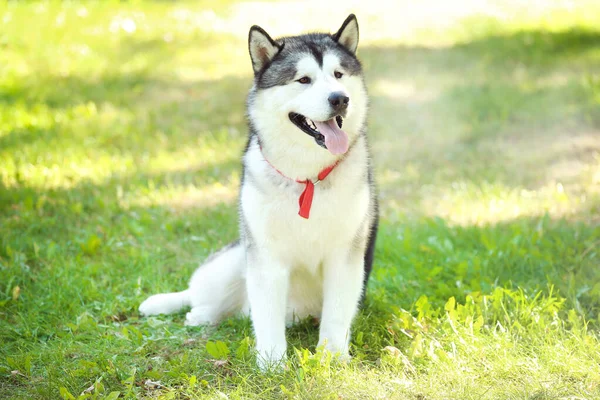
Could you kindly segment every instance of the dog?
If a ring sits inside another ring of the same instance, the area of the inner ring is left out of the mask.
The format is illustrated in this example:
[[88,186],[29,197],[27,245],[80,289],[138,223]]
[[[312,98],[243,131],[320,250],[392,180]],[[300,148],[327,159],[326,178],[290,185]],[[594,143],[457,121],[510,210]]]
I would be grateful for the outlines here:
[[378,224],[378,205],[366,132],[368,99],[361,64],[356,56],[359,34],[357,18],[351,13],[335,34],[315,33],[273,39],[258,25],[249,30],[248,45],[255,80],[247,99],[249,135],[243,158],[243,170],[239,198],[239,223],[240,239],[211,256],[194,272],[187,290],[151,296],[139,306],[141,315],[169,314],[190,306],[186,319],[186,325],[213,324],[232,314],[249,314],[253,324],[258,365],[264,370],[280,364],[286,357],[285,326],[309,315],[320,319],[319,346],[343,359],[348,359],[351,324],[364,297],[367,280],[371,271]]

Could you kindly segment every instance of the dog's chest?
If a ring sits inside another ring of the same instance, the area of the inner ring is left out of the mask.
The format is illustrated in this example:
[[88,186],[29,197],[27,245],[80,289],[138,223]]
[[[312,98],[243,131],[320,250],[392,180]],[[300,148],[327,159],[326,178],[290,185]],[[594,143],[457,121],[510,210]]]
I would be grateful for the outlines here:
[[365,165],[346,165],[342,163],[322,182],[315,186],[313,200],[309,219],[299,216],[299,198],[306,185],[282,178],[278,181],[268,176],[256,177],[242,186],[241,200],[243,213],[251,238],[260,247],[267,250],[280,261],[292,267],[303,267],[314,271],[331,255],[347,253],[362,226],[366,225],[370,198],[370,188],[361,170]]

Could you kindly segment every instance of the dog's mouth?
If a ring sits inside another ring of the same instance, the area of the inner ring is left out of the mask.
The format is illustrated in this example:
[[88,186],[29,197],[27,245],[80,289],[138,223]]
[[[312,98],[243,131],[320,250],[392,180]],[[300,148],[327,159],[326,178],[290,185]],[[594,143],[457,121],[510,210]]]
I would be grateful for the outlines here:
[[328,150],[333,154],[336,155],[345,153],[348,149],[349,144],[348,135],[341,129],[343,124],[343,118],[339,115],[326,121],[314,121],[300,114],[292,112],[288,114],[291,122],[304,132],[313,137],[316,143],[320,146]]

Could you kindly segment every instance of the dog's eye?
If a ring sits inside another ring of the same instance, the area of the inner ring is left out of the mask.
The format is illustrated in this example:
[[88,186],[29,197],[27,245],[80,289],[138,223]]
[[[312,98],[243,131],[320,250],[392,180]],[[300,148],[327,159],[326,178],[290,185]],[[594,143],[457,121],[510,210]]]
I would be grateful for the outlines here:
[[305,76],[297,80],[299,83],[304,84],[309,84],[311,81],[312,80],[308,77]]
[[335,71],[334,74],[335,78],[339,79],[344,75],[341,72],[337,71]]

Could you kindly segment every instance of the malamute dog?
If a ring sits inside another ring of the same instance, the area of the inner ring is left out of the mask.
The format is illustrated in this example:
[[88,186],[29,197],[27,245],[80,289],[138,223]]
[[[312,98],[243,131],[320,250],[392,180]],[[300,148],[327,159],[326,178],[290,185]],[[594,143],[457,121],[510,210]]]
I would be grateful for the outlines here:
[[234,313],[249,313],[254,327],[259,366],[266,369],[284,360],[286,352],[285,324],[310,315],[321,318],[319,345],[343,358],[347,358],[351,324],[363,295],[372,266],[378,219],[378,209],[366,133],[367,96],[361,65],[356,56],[359,34],[357,19],[351,14],[335,34],[316,33],[273,39],[259,26],[250,28],[248,46],[254,72],[254,84],[248,96],[249,137],[243,158],[243,175],[239,199],[240,240],[227,246],[207,260],[193,275],[188,289],[180,292],[153,295],[138,307],[143,315],[168,314],[189,306],[186,321],[187,325],[213,324]]

